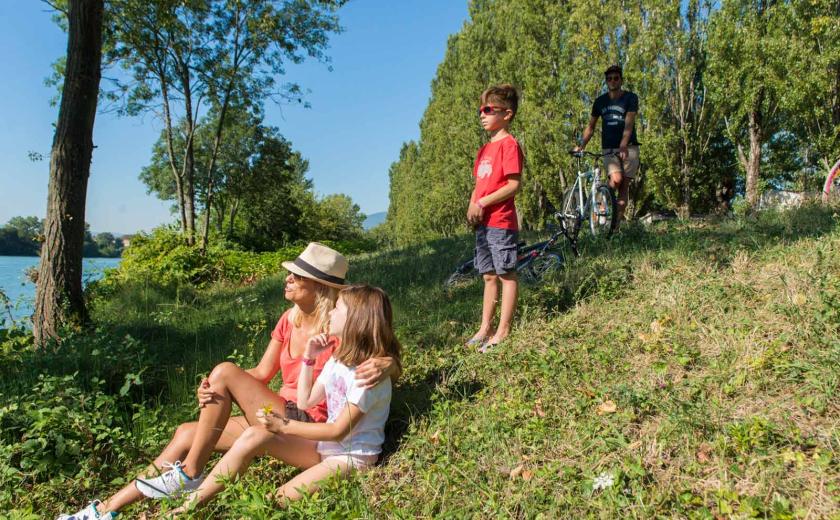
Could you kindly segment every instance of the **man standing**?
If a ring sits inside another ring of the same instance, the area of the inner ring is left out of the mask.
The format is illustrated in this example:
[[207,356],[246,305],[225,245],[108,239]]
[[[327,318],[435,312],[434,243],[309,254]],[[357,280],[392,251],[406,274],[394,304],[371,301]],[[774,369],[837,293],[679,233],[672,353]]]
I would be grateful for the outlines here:
[[617,65],[612,65],[604,72],[608,91],[596,99],[593,105],[589,122],[583,134],[581,144],[576,150],[583,150],[593,135],[598,116],[602,117],[602,153],[617,153],[618,157],[611,155],[604,156],[604,168],[610,178],[610,187],[618,191],[618,224],[622,221],[628,199],[630,182],[634,179],[639,168],[639,147],[634,126],[639,104],[638,95],[622,89],[623,81],[622,68]]

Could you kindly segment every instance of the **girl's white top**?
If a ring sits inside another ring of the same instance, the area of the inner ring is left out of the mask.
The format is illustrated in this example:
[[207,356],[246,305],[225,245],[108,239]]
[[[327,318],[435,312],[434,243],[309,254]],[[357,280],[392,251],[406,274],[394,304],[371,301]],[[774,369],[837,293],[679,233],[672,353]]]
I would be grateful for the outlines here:
[[328,413],[327,423],[334,423],[340,414],[348,404],[354,404],[364,413],[363,417],[346,437],[339,442],[319,441],[317,451],[326,456],[343,454],[362,455],[375,455],[381,452],[384,439],[384,427],[388,417],[392,392],[391,380],[388,378],[369,389],[356,386],[355,375],[355,367],[348,367],[331,357],[324,367],[318,378],[325,388]]

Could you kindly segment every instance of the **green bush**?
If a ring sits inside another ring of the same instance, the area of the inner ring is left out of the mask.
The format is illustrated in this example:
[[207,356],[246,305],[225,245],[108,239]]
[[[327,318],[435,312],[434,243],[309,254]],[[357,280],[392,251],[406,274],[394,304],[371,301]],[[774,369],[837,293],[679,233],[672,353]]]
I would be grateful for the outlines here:
[[9,396],[0,395],[0,490],[0,508],[7,509],[15,499],[13,492],[35,483],[58,483],[70,477],[82,485],[86,481],[92,485],[103,473],[117,476],[119,469],[137,454],[125,452],[136,444],[130,428],[131,399],[128,395],[131,386],[140,382],[137,375],[127,376],[123,389],[117,394],[105,393],[106,381],[96,377],[86,381],[77,373],[66,376],[41,376],[30,392]]
[[[237,244],[221,240],[212,242],[205,253],[196,245],[190,247],[181,234],[169,228],[161,227],[148,234],[141,234],[134,237],[130,246],[125,251],[119,269],[97,285],[104,290],[121,280],[144,280],[165,285],[186,284],[201,286],[216,282],[229,282],[236,283],[249,282],[280,272],[282,262],[294,259],[305,247],[305,243],[286,246],[274,251],[266,252],[242,251]],[[327,245],[347,255],[372,251],[376,246],[375,241],[367,236],[343,241],[322,241]]]

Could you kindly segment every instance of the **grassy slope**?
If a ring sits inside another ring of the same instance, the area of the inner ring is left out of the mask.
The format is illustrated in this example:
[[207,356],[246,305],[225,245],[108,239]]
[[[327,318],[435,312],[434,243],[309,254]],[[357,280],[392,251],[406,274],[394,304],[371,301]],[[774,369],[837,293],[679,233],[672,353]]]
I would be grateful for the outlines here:
[[[837,391],[840,361],[840,220],[825,209],[808,208],[784,215],[767,214],[755,221],[687,224],[628,230],[609,243],[586,244],[583,256],[548,285],[524,288],[516,332],[502,348],[483,356],[459,346],[477,324],[481,287],[476,283],[447,293],[439,284],[471,247],[469,238],[442,240],[410,248],[353,258],[351,278],[383,286],[393,298],[407,369],[393,402],[386,463],[353,484],[340,483],[282,513],[267,507],[262,495],[293,471],[266,460],[203,513],[203,517],[332,516],[615,518],[749,516],[766,517],[840,518],[840,441]],[[145,376],[162,417],[157,424],[137,424],[138,450],[150,458],[177,422],[192,417],[193,374],[205,372],[235,348],[242,363],[257,359],[283,303],[274,278],[250,287],[180,293],[178,299],[149,287],[129,289],[96,309],[105,326],[137,337],[154,363]],[[70,490],[57,500],[66,503],[103,490]],[[597,476],[612,477],[612,486],[593,492],[593,482]],[[128,511],[130,517],[148,507]]]
[[[726,515],[826,518],[839,516],[840,486],[837,384],[840,361],[840,236],[837,225],[822,226],[828,215],[805,211],[785,216],[769,216],[751,225],[679,226],[673,229],[623,234],[596,261],[601,267],[582,276],[575,267],[561,280],[567,288],[554,303],[564,307],[564,295],[589,293],[565,313],[550,317],[530,308],[509,345],[489,356],[466,354],[450,340],[447,367],[436,386],[432,410],[413,424],[399,451],[368,485],[379,510],[412,516],[545,517],[639,518]],[[613,486],[594,493],[593,480],[601,474],[613,477]],[[525,294],[525,306],[552,301],[544,295]]]

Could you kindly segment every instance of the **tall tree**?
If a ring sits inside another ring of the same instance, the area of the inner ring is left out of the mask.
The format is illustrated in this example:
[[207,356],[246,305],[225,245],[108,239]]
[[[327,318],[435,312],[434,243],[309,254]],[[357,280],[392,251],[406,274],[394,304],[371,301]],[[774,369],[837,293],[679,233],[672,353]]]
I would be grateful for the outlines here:
[[837,159],[840,148],[840,37],[840,0],[793,0],[785,20],[791,59],[787,62],[788,78],[791,83],[791,88],[786,89],[782,102],[793,136],[797,137],[796,148],[802,151],[802,163],[805,169],[819,170],[817,176],[820,183],[825,177],[825,173]]
[[93,147],[93,129],[100,83],[104,0],[70,0],[68,12],[68,40],[65,76],[54,140],[52,145],[44,244],[42,248],[33,320],[33,332],[39,345],[51,338],[58,339],[59,329],[66,324],[81,324],[88,320],[82,290],[82,255],[85,232],[85,215],[86,193]]
[[745,173],[745,196],[749,207],[757,205],[760,192],[762,153],[765,145],[778,129],[780,122],[780,101],[789,85],[787,68],[789,60],[788,47],[790,34],[783,32],[786,3],[782,0],[725,0],[710,22],[709,59],[710,74],[707,76],[714,101],[724,112],[728,136],[736,147],[738,162]]
[[[116,44],[114,54],[132,74],[134,82],[123,87],[128,92],[126,109],[130,114],[150,109],[162,117],[167,140],[166,151],[181,215],[182,227],[190,244],[195,238],[196,169],[195,136],[199,119],[211,110],[216,117],[208,123],[214,131],[214,146],[203,169],[206,175],[205,209],[211,206],[216,188],[214,173],[219,150],[224,138],[225,120],[231,103],[250,105],[258,109],[265,100],[301,102],[301,90],[296,84],[279,84],[277,78],[284,75],[287,62],[299,63],[306,57],[327,61],[324,53],[330,33],[340,30],[335,12],[346,0],[151,0],[145,3],[134,0],[112,0],[114,7]],[[210,228],[205,220],[204,246]],[[179,128],[183,131],[180,139],[175,135]],[[176,148],[177,142],[183,142],[183,149]]]

